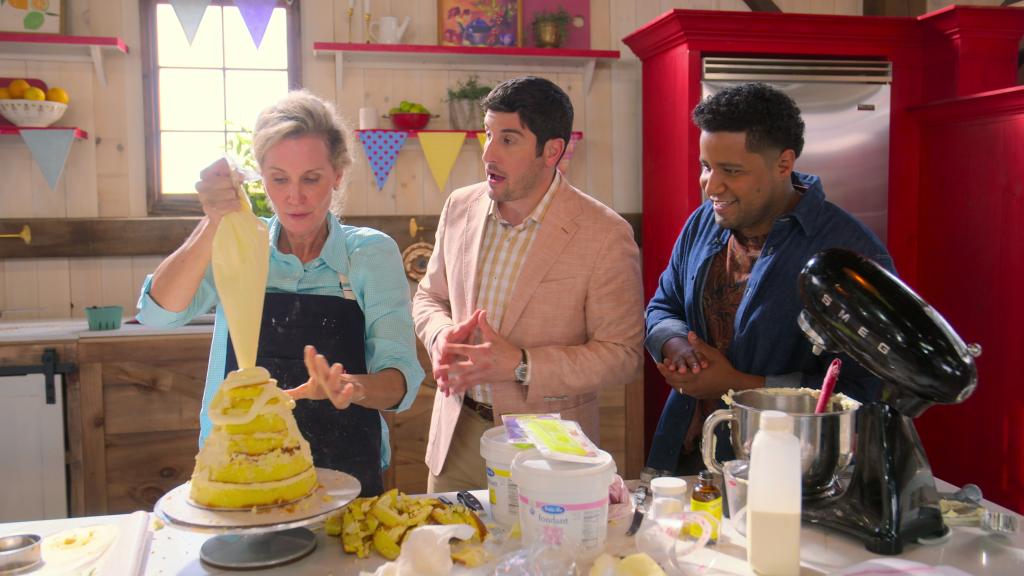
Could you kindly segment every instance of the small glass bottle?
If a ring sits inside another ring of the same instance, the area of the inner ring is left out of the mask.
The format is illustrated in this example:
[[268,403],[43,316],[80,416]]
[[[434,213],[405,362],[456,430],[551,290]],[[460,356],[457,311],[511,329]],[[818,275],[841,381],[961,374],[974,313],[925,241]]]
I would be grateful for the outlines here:
[[[710,516],[709,520],[712,525],[712,531],[709,543],[717,542],[719,534],[719,529],[722,519],[722,495],[720,490],[715,486],[712,473],[707,469],[699,473],[697,482],[692,491],[690,507],[692,512],[705,512]],[[690,536],[699,537],[701,533],[701,527],[695,523],[690,523]]]

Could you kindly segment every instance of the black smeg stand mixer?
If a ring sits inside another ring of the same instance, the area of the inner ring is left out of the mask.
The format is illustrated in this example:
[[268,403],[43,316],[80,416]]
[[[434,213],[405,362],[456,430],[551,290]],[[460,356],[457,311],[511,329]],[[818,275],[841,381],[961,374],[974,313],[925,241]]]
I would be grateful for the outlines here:
[[801,272],[799,286],[804,308],[799,317],[799,325],[817,352],[844,352],[884,381],[880,401],[862,405],[857,412],[853,473],[841,493],[803,500],[803,520],[842,531],[862,540],[869,551],[887,555],[900,554],[904,545],[918,539],[940,537],[948,530],[942,519],[934,477],[912,420],[933,404],[956,404],[970,396],[978,383],[974,358],[981,354],[979,345],[966,345],[949,324],[904,283],[869,259],[844,249],[829,249],[812,257]]

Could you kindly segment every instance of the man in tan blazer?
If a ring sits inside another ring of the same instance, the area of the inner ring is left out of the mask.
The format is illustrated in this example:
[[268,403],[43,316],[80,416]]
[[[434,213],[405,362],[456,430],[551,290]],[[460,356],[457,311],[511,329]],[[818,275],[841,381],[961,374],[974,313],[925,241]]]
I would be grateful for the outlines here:
[[510,79],[495,88],[484,100],[487,142],[482,156],[488,180],[452,192],[441,213],[434,251],[412,303],[417,334],[429,351],[437,383],[427,447],[428,491],[438,492],[486,487],[485,466],[479,452],[480,435],[510,413],[560,413],[563,419],[577,420],[591,439],[598,443],[598,391],[605,385],[623,385],[634,379],[642,363],[643,303],[638,249],[630,226],[612,210],[573,187],[557,169],[571,134],[573,111],[569,97],[553,83],[536,77]]

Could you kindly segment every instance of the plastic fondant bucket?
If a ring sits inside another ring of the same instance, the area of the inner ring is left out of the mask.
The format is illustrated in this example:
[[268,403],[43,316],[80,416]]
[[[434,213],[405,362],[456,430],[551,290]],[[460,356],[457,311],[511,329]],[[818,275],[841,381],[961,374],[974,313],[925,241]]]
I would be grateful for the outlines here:
[[504,526],[512,526],[518,518],[518,489],[511,477],[511,464],[514,457],[525,450],[507,442],[507,436],[505,426],[499,426],[490,429],[482,435],[480,442],[480,453],[485,461],[490,505],[492,519],[497,523]]
[[532,449],[517,454],[512,463],[512,479],[517,484],[519,493],[519,516],[525,546],[539,539],[552,546],[574,548],[577,554],[584,559],[592,559],[603,551],[607,534],[608,489],[617,468],[610,454],[600,450],[601,462],[592,465],[545,459],[538,450]]

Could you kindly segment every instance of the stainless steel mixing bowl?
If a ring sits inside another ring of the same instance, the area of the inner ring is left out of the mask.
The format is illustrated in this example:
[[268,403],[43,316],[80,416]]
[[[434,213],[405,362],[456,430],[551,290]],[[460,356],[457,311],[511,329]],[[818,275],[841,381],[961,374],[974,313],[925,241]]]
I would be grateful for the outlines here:
[[776,410],[787,413],[793,418],[795,435],[800,440],[803,490],[803,498],[811,498],[828,493],[835,487],[837,474],[851,463],[855,445],[855,417],[858,406],[845,408],[837,399],[831,400],[827,411],[821,414],[814,413],[819,391],[807,389],[772,388],[741,391],[733,394],[731,408],[718,410],[708,417],[703,426],[702,454],[705,466],[721,474],[723,465],[715,459],[715,430],[722,422],[729,422],[733,449],[737,459],[749,460],[751,445],[759,427],[761,411]]

